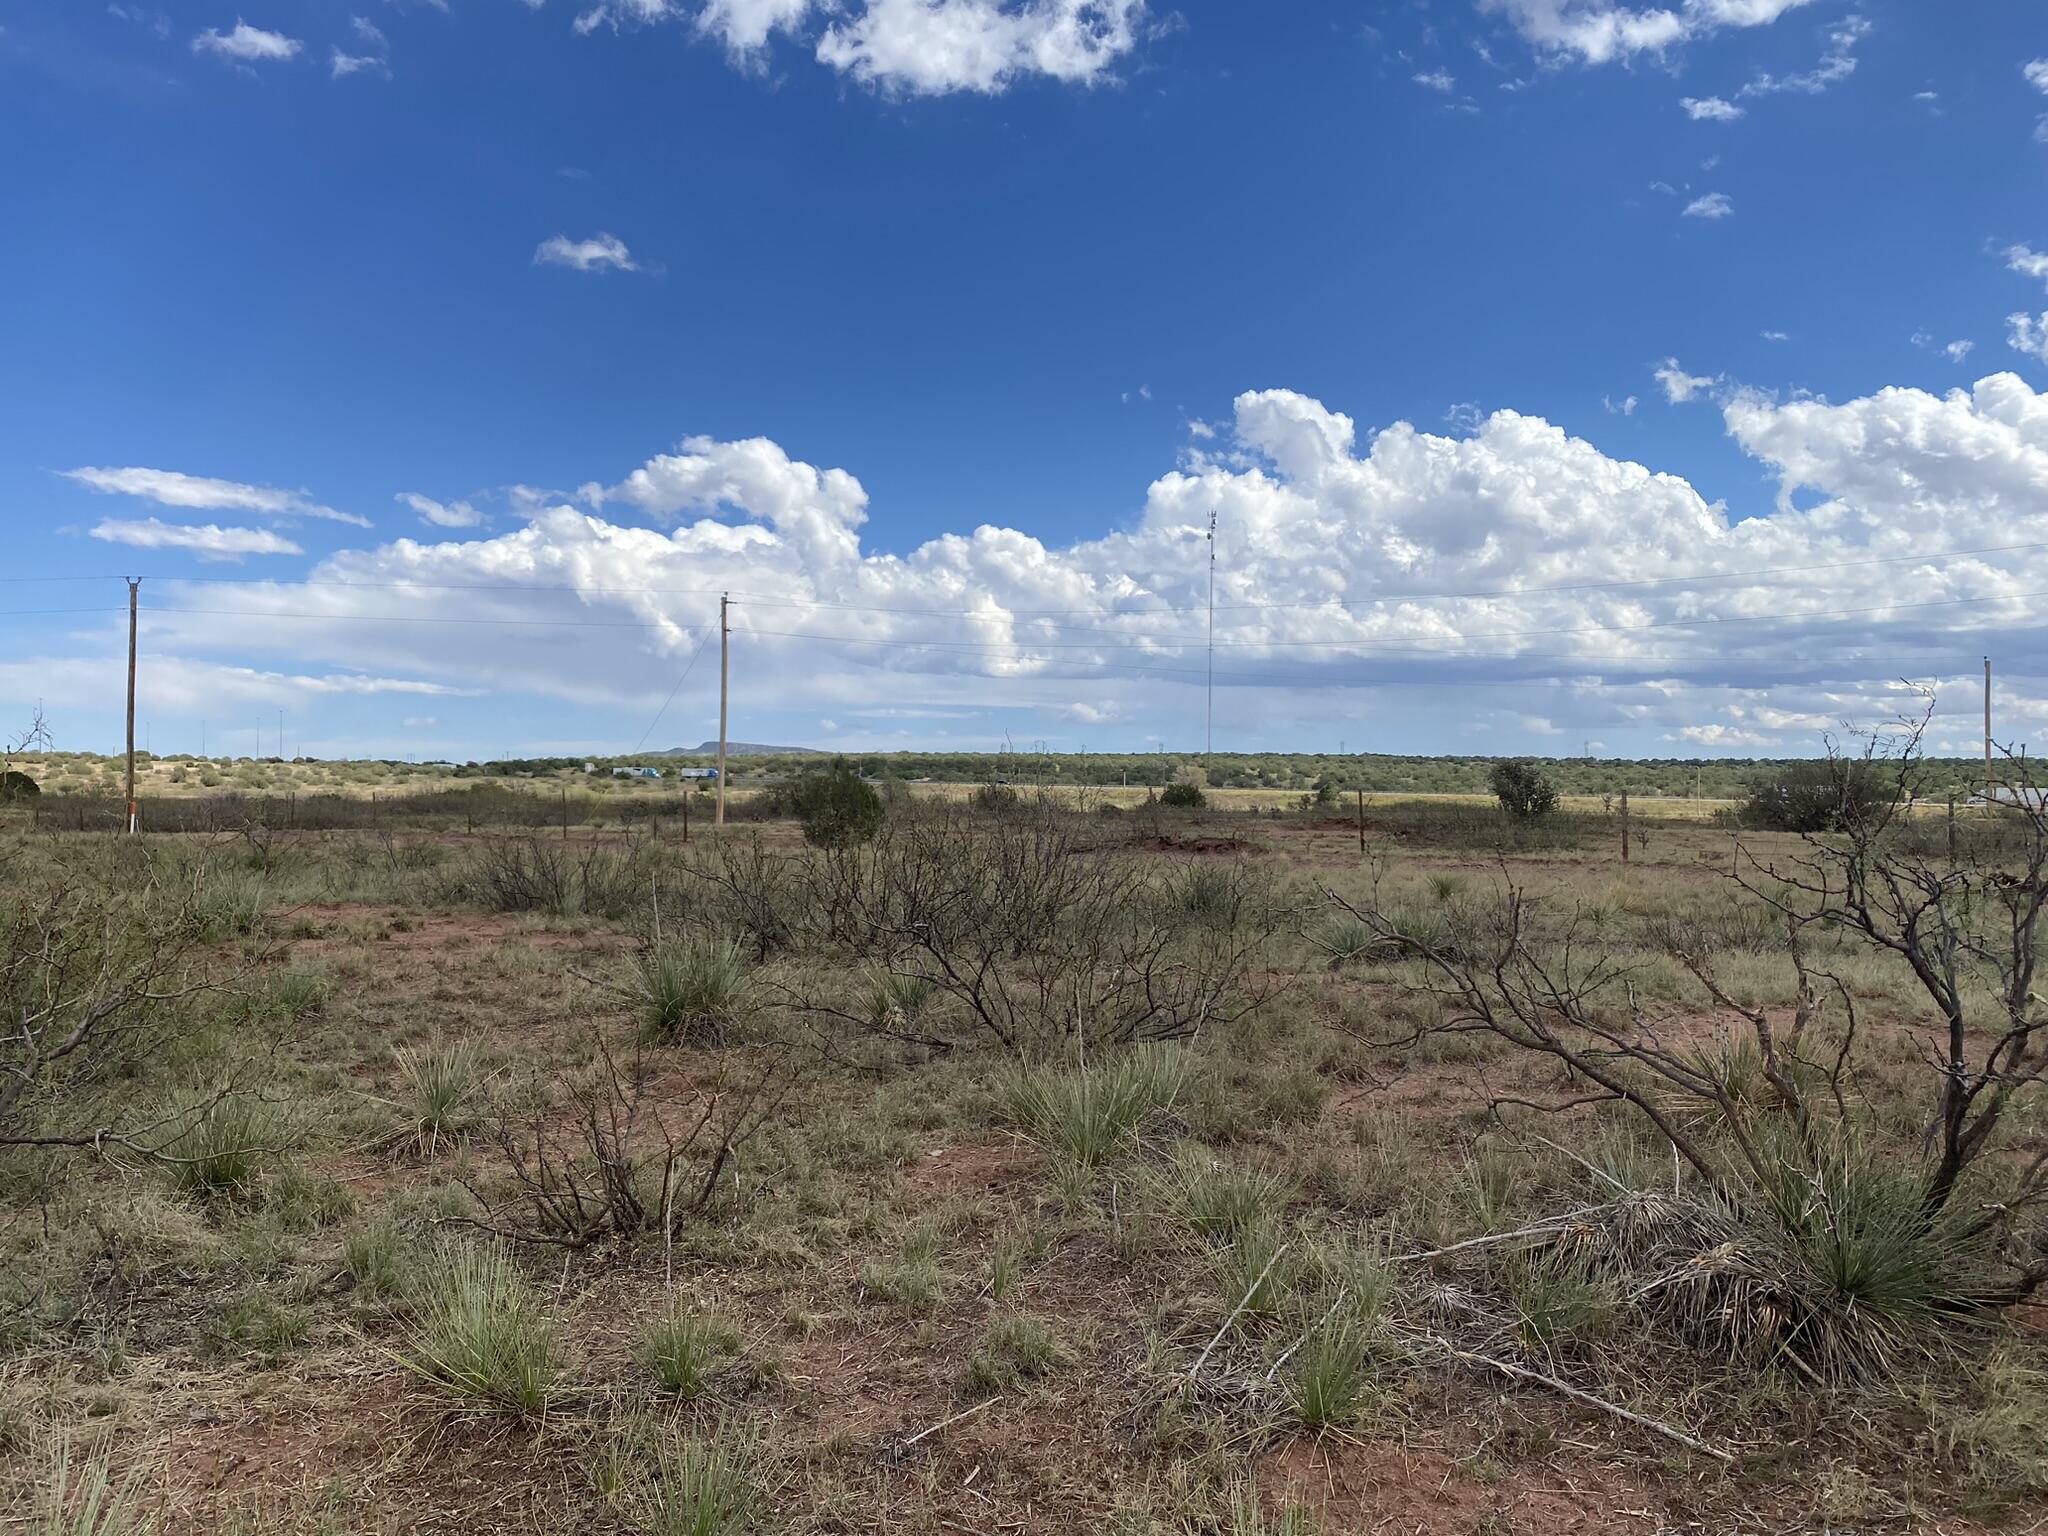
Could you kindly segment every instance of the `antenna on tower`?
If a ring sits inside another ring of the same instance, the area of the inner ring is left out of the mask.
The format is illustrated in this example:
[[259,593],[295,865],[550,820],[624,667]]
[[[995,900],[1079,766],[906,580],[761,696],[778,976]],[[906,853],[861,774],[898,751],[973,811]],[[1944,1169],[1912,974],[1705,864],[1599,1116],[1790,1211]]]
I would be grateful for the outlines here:
[[1205,764],[1213,752],[1213,687],[1215,588],[1217,512],[1211,508],[1207,537],[1209,566],[1208,584],[1207,653]]

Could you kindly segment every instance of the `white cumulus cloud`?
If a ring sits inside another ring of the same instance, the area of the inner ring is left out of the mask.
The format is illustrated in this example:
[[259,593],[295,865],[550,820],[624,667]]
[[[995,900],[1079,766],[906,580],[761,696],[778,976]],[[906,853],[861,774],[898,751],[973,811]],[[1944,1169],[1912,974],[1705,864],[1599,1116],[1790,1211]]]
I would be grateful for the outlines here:
[[1725,29],[1765,26],[1811,0],[1681,0],[1675,7],[1663,5],[1640,6],[1613,0],[1481,0],[1482,8],[1504,15],[1524,38],[1541,51],[1591,64],[1625,60],[1640,54],[1660,54],[1687,41]]
[[[650,715],[674,687],[678,664],[717,642],[718,593],[734,594],[734,649],[752,698],[794,720],[861,719],[872,709],[1029,709],[1079,728],[1075,701],[1108,707],[1092,687],[1129,680],[1120,730],[1180,729],[1204,679],[1208,516],[1220,519],[1216,649],[1220,718],[1300,719],[1304,699],[1362,698],[1380,712],[1457,685],[1472,718],[1535,715],[1577,736],[1646,740],[1715,724],[1807,750],[1814,720],[1890,718],[1897,677],[1959,678],[1986,633],[2014,654],[2013,676],[2048,674],[2022,626],[2048,587],[2048,400],[2010,373],[1944,395],[1892,388],[1840,403],[1729,392],[1720,412],[1733,444],[1779,484],[1776,501],[1730,509],[1679,476],[1616,457],[1538,417],[1497,409],[1454,436],[1398,421],[1372,432],[1314,398],[1282,388],[1242,393],[1212,442],[1189,447],[1101,534],[1057,545],[1001,525],[964,526],[897,553],[863,546],[870,496],[850,470],[808,463],[771,439],[691,439],[569,499],[541,500],[520,527],[489,537],[402,539],[329,555],[307,581],[238,585],[231,616],[180,612],[174,586],[153,621],[161,650],[194,656],[229,647],[311,675],[339,667]],[[434,584],[432,647],[423,649],[417,600],[394,597],[390,583]],[[1670,362],[1665,371],[1695,396],[1720,385]]]
[[961,92],[997,93],[1025,77],[1042,76],[1068,84],[1093,85],[1108,79],[1116,61],[1136,45],[1145,0],[1029,0],[1022,4],[993,0],[866,0],[860,14],[827,27],[815,47],[818,61],[888,94],[937,95]]

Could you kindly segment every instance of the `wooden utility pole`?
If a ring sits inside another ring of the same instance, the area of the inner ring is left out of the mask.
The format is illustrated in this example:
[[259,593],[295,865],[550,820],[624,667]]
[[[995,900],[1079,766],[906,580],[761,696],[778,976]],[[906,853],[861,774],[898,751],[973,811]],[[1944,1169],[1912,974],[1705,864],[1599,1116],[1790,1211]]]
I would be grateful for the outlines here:
[[139,578],[128,578],[130,621],[126,707],[126,790],[128,830],[131,835],[139,829],[139,814],[136,793],[135,737],[135,697],[136,693]]
[[720,606],[721,658],[719,725],[718,774],[716,794],[715,824],[721,828],[725,823],[729,689],[729,594],[722,594]]
[[1206,688],[1204,765],[1206,770],[1213,751],[1213,671],[1214,649],[1215,575],[1216,566],[1215,545],[1217,514],[1212,508],[1207,535],[1208,557],[1207,681]]
[[1992,786],[1993,779],[1992,758],[1992,661],[1987,655],[1984,659],[1984,688],[1983,693],[1984,739],[1983,747],[1984,761],[1984,782],[1987,792]]

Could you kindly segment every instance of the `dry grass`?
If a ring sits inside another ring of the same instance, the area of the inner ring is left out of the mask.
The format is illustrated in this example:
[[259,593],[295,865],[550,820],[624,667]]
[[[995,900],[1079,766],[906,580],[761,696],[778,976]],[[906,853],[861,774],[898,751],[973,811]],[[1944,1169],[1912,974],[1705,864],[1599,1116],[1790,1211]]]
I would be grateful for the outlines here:
[[[459,1133],[489,1059],[494,1111],[557,1117],[601,1039],[630,1052],[640,1008],[581,979],[621,973],[652,931],[645,911],[494,916],[445,900],[440,879],[462,854],[398,856],[371,834],[277,851],[249,932],[221,934],[224,956],[276,946],[245,998],[202,1002],[174,1060],[98,1080],[94,1093],[202,1091],[235,1056],[260,1053],[296,1144],[176,1190],[176,1180],[82,1157],[0,1154],[0,1514],[43,1536],[119,1536],[125,1525],[34,1525],[47,1428],[106,1427],[104,1512],[126,1488],[169,1536],[206,1532],[587,1531],[1099,1531],[1184,1536],[1390,1528],[1442,1532],[1572,1529],[1544,1500],[1567,1487],[1587,1510],[1645,1510],[1666,1526],[1815,1528],[1852,1507],[1896,1530],[1949,1528],[1995,1508],[2018,1530],[2045,1513],[2038,1399],[2048,1348],[2011,1322],[1982,1317],[1954,1348],[1928,1352],[1910,1286],[1861,1251],[1897,1257],[1896,1204],[1793,1206],[1774,1237],[1743,1226],[1765,1279],[1681,1301],[1656,1266],[1685,1253],[1669,1154],[1608,1108],[1490,1112],[1498,1094],[1555,1103],[1575,1092],[1554,1070],[1457,1037],[1415,1036],[1429,1009],[1383,957],[1331,958],[1289,929],[1260,958],[1287,985],[1241,1020],[1183,1043],[1027,1069],[968,1039],[949,997],[888,988],[887,957],[812,937],[751,965],[745,1017],[654,1050],[648,1093],[669,1109],[695,1104],[779,1052],[805,1070],[766,1128],[720,1164],[702,1212],[675,1231],[509,1256],[463,1239],[475,1188],[506,1188],[495,1148]],[[1712,911],[1727,984],[1788,1003],[1794,977],[1725,894],[1726,833],[1670,820],[1625,868],[1609,844],[1507,855],[1547,902],[1589,911],[1605,950],[1636,962],[1671,1031],[1744,1083],[1755,1076],[1698,989],[1659,957],[1657,922]],[[1844,949],[1825,958],[1860,1002],[1857,1092],[1878,1155],[1910,1160],[1921,1014],[1897,966]],[[1810,1351],[1741,1353],[1702,1319],[1739,1302],[1751,1323],[1833,1289],[1879,1337],[1896,1385],[1828,1381]],[[1344,830],[1208,812],[1280,893],[1366,889],[1371,876]],[[1381,884],[1417,911],[1478,923],[1499,873],[1485,854],[1400,843]],[[1743,1455],[1733,1471],[1578,1401],[1447,1358],[1431,1338],[1527,1366]],[[699,838],[648,850],[670,937],[683,929]],[[1188,854],[1136,851],[1164,913],[1197,929],[1225,920],[1184,900]],[[478,1058],[444,1073],[444,1041],[474,1042]],[[394,1137],[392,1101],[434,1135]],[[768,855],[797,858],[794,834],[768,826]]]

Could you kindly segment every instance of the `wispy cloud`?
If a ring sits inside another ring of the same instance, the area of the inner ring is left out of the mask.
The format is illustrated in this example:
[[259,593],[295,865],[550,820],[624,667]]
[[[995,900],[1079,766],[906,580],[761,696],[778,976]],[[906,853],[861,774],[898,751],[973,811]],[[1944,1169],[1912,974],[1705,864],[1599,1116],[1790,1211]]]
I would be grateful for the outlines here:
[[585,240],[572,240],[560,233],[541,243],[533,258],[536,264],[561,266],[582,272],[613,270],[631,272],[640,270],[625,242],[610,233],[600,232]]
[[1717,96],[1703,98],[1681,97],[1681,105],[1688,117],[1695,121],[1733,121],[1745,115],[1745,109]]
[[1680,364],[1676,358],[1667,358],[1653,369],[1653,376],[1664,392],[1669,403],[1686,403],[1710,390],[1719,382],[1716,377],[1691,375]]
[[1814,69],[1783,76],[1760,73],[1740,89],[1738,96],[1749,97],[1786,93],[1819,94],[1853,74],[1858,64],[1853,50],[1872,29],[1871,22],[1853,12],[1825,32],[1822,59]]
[[446,528],[463,528],[479,526],[483,521],[483,515],[468,501],[442,502],[416,492],[398,492],[394,499],[414,510],[429,524]]
[[1456,78],[1447,70],[1439,69],[1415,73],[1413,77],[1414,82],[1434,91],[1449,93],[1456,89]]
[[282,34],[258,28],[238,19],[231,31],[211,29],[200,32],[192,39],[191,48],[195,53],[210,54],[243,63],[266,61],[289,61],[302,52],[303,44],[298,40]]
[[238,561],[250,555],[303,555],[303,548],[271,530],[239,527],[172,525],[153,517],[139,520],[103,520],[90,531],[92,538],[137,548],[178,550],[194,553],[205,561]]
[[1726,194],[1715,192],[1702,195],[1689,203],[1682,211],[1682,216],[1715,220],[1731,216],[1735,210],[1732,201]]
[[368,528],[369,519],[314,503],[305,492],[143,467],[87,467],[61,472],[64,477],[99,493],[129,495],[186,510],[233,510],[282,517],[306,517],[335,521]]
[[2008,345],[2014,350],[2044,363],[2048,363],[2048,312],[2037,318],[2025,312],[2018,312],[2008,316]]

